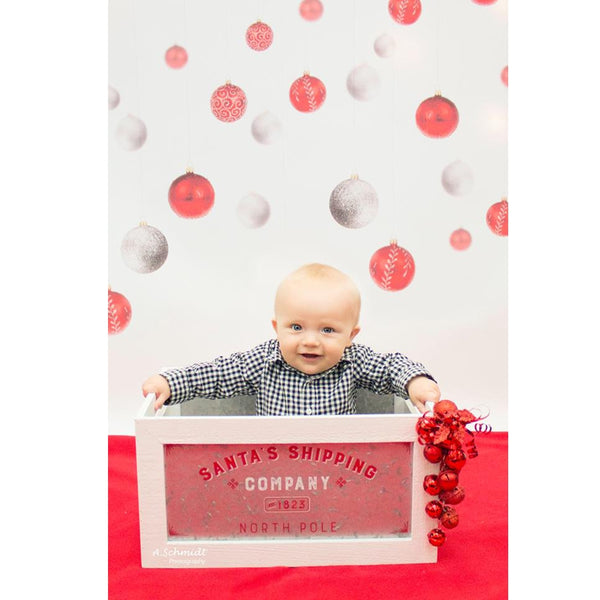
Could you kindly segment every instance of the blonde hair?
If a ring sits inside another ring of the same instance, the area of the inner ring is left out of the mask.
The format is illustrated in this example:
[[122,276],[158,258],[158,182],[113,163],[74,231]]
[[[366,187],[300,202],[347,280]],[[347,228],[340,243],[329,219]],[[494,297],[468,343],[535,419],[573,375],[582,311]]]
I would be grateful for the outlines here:
[[319,263],[310,263],[302,266],[295,270],[282,280],[277,289],[275,300],[275,306],[277,306],[277,299],[283,287],[289,283],[301,281],[308,281],[328,283],[342,286],[346,288],[348,293],[356,303],[356,320],[358,321],[361,305],[361,298],[358,288],[352,279],[347,275],[341,271],[331,266]]

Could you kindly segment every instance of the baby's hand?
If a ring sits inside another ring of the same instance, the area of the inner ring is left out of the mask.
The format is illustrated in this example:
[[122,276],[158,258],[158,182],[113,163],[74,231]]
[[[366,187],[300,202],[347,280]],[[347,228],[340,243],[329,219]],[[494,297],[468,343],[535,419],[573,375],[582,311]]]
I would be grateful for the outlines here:
[[168,382],[162,375],[153,375],[144,382],[142,386],[142,389],[144,397],[153,392],[156,395],[156,399],[154,403],[154,407],[155,411],[159,410],[171,395],[170,387]]
[[423,413],[429,409],[424,405],[428,402],[435,403],[439,401],[441,396],[440,390],[437,384],[426,376],[416,376],[408,382],[407,391],[410,399],[417,408]]

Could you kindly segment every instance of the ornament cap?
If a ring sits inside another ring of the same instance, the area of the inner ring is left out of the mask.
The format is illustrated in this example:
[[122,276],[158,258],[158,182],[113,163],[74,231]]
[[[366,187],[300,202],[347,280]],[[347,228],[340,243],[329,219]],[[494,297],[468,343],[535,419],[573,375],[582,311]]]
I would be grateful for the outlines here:
[[434,94],[434,96],[439,97],[443,96],[442,95],[441,90],[436,90]]
[[311,73],[307,70],[306,69],[303,73],[303,76],[309,76],[310,74]]
[[390,245],[397,246],[397,239],[392,237],[390,241]]
[[186,174],[193,174],[193,168],[191,166],[187,166],[186,169]]
[[142,220],[142,221],[139,222],[139,226],[141,227],[145,227],[149,225],[148,224],[147,222]]
[[354,172],[353,172],[350,177],[350,179],[354,180],[358,180],[359,178],[358,173]]

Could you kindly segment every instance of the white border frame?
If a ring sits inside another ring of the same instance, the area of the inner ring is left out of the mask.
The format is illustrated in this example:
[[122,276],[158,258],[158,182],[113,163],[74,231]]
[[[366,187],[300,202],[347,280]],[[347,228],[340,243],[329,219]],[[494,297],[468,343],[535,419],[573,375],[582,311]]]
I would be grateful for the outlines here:
[[[152,397],[147,397],[135,423],[142,566],[147,568],[246,567],[430,563],[437,561],[437,548],[428,543],[427,532],[437,525],[423,510],[430,498],[423,489],[422,480],[435,467],[426,461],[418,445],[415,425],[420,413],[404,414],[292,417],[229,416],[178,416],[178,406],[163,409],[154,415]],[[164,444],[237,444],[342,443],[346,442],[414,442],[412,477],[411,536],[395,538],[295,539],[227,540],[168,540],[165,504]]]

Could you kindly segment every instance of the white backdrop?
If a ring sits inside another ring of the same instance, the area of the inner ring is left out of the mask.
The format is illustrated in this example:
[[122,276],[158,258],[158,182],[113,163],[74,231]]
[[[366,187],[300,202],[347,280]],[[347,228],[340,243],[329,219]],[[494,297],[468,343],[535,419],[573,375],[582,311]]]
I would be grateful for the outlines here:
[[[297,0],[207,2],[186,0],[111,0],[109,7],[109,85],[119,92],[120,102],[109,113],[109,285],[127,297],[133,309],[128,328],[109,338],[109,434],[133,433],[133,418],[141,401],[140,382],[163,366],[178,366],[245,349],[271,336],[272,299],[277,283],[288,271],[306,262],[319,261],[334,265],[354,277],[363,294],[362,330],[357,339],[381,351],[399,350],[427,365],[441,385],[442,395],[464,408],[487,407],[494,430],[507,430],[507,238],[494,235],[486,225],[486,210],[507,195],[507,88],[499,76],[507,61],[507,9],[505,0],[484,7],[471,0],[422,0],[422,14],[413,25],[400,25],[390,18],[386,0],[325,0],[322,18],[309,23],[299,16]],[[376,219],[361,229],[342,228],[329,213],[329,197],[335,186],[355,173],[374,187],[380,200]],[[155,272],[141,275],[126,266],[119,250],[124,236],[142,220],[159,229],[169,241],[167,262]],[[182,219],[171,210],[167,198],[169,185],[189,167],[209,179],[215,189],[215,207],[201,219]],[[393,293],[376,287],[369,274],[369,257],[393,238],[414,256],[416,278],[406,289]],[[457,105],[461,119],[455,133],[441,140],[424,136],[415,125],[416,107],[438,90]],[[242,88],[248,99],[246,114],[234,123],[222,123],[210,112],[210,94],[228,80]],[[299,113],[289,101],[289,86],[307,70],[326,84],[328,98],[315,113]],[[372,101],[358,102],[347,91],[346,78],[353,67],[365,63],[377,69],[382,84]],[[271,217],[264,226],[249,230],[236,216],[237,201],[250,192],[260,193],[270,203]],[[459,159],[473,170],[473,187],[467,195],[453,197],[441,184],[442,169]],[[145,121],[148,139],[138,151],[124,151],[116,137],[117,125],[128,113]],[[283,136],[273,145],[260,145],[251,134],[252,119],[267,109],[281,120]],[[273,28],[274,42],[268,50],[256,53],[246,45],[245,30],[259,18]],[[186,48],[190,60],[181,70],[170,69],[164,61],[165,51],[175,43]],[[395,56],[383,59],[374,52],[373,42],[384,32],[395,38]],[[457,251],[448,243],[451,232],[461,227],[470,231],[473,241],[466,251]]]

